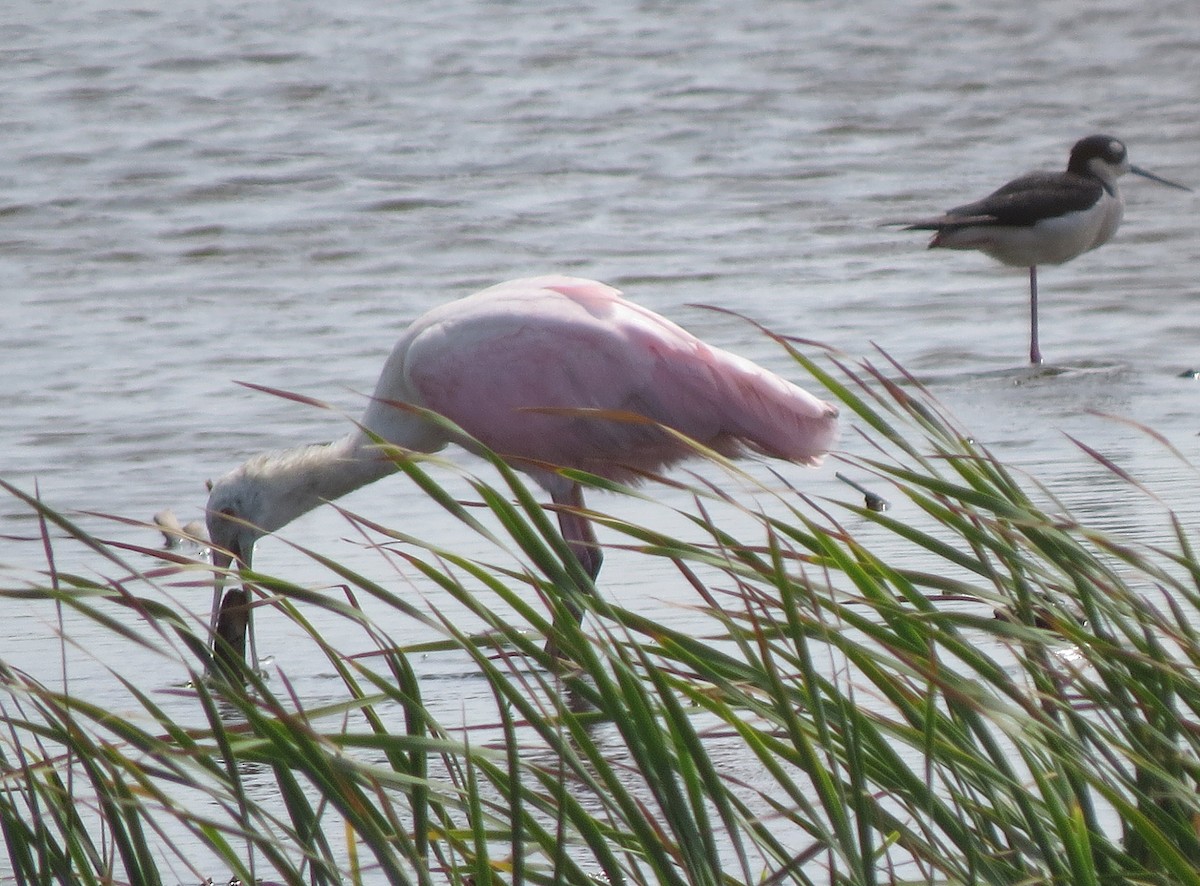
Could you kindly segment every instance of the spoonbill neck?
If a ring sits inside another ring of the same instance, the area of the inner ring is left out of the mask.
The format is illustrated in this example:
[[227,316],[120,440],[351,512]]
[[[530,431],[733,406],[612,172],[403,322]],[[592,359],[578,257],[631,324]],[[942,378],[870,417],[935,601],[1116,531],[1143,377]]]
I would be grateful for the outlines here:
[[264,532],[273,532],[320,505],[336,500],[395,471],[397,467],[374,443],[360,432],[356,431],[332,443],[312,444],[256,456],[238,469],[247,499],[256,500],[248,510],[256,514],[257,519],[252,521]]

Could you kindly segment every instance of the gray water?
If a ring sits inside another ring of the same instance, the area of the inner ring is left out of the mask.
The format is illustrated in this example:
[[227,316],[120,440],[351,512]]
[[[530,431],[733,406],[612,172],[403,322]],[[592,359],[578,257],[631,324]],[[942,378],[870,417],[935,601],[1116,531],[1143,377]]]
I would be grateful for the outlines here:
[[[1059,168],[1077,137],[1103,131],[1125,139],[1134,162],[1183,183],[1200,186],[1200,19],[1191,0],[1073,2],[744,2],[437,3],[143,4],[85,3],[14,3],[0,17],[0,476],[108,537],[153,546],[154,533],[88,516],[95,511],[145,520],[167,506],[186,522],[202,515],[205,482],[257,451],[341,435],[346,420],[233,384],[238,379],[322,398],[356,415],[397,333],[422,310],[503,279],[553,271],[600,278],[712,341],[796,378],[786,354],[742,322],[693,305],[728,306],[782,331],[867,356],[877,344],[922,378],[982,443],[1043,482],[1096,525],[1153,541],[1166,533],[1161,513],[1125,495],[1065,435],[1083,439],[1159,490],[1194,525],[1196,474],[1120,416],[1155,427],[1189,458],[1197,456],[1196,382],[1178,374],[1199,366],[1197,197],[1127,177],[1125,223],[1110,245],[1042,275],[1042,351],[1059,372],[1028,371],[1026,275],[977,255],[925,251],[923,236],[878,226],[884,220],[925,215],[979,196],[1029,168]],[[495,555],[398,478],[355,493],[347,506],[467,554]],[[613,550],[605,563],[605,593],[683,625],[690,596],[675,573]],[[9,602],[0,634],[4,659],[51,679],[59,669],[53,612]],[[327,508],[288,526],[285,537],[429,595],[413,576],[396,577],[348,539],[347,525]],[[11,585],[46,563],[28,507],[0,497],[0,575]],[[310,700],[337,687],[306,646],[268,615],[259,622],[261,644]],[[104,693],[106,656],[131,654],[86,635],[72,655],[74,687]],[[315,586],[330,580],[285,544],[264,542],[256,566]],[[470,722],[475,683],[434,661],[452,722]],[[669,530],[687,526],[661,507],[600,498],[594,504]],[[789,480],[819,496],[854,497],[824,469],[783,468]],[[92,553],[61,545],[58,567],[91,575],[112,574]],[[150,692],[182,678],[146,663]],[[203,616],[209,599],[199,590],[176,601]],[[421,637],[393,616],[386,629],[400,641]],[[846,451],[864,455],[867,444],[847,432]],[[664,508],[690,506],[665,491]]]

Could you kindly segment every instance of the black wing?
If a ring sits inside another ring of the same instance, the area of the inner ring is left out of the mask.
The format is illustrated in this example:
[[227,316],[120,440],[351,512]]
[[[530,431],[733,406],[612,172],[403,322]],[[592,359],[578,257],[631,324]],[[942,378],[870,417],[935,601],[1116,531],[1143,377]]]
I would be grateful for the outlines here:
[[970,225],[1027,227],[1041,220],[1088,209],[1101,198],[1104,186],[1100,180],[1090,176],[1083,176],[1072,173],[1032,173],[1013,180],[981,200],[951,209],[941,217],[912,223],[910,230],[939,230]]

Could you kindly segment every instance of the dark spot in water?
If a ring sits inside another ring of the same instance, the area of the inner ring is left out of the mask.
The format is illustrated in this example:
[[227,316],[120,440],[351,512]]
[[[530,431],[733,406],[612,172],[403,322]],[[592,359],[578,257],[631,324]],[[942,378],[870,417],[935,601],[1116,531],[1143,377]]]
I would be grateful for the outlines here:
[[238,57],[243,61],[254,64],[271,65],[280,65],[308,59],[310,57],[302,53],[292,52],[255,52],[244,54]]
[[425,198],[393,198],[366,204],[363,210],[371,212],[405,212],[418,210],[426,208],[436,208],[451,205],[445,201]]
[[193,72],[212,68],[225,63],[225,59],[217,57],[185,56],[181,57],[162,59],[147,63],[144,67],[149,70],[171,72]]

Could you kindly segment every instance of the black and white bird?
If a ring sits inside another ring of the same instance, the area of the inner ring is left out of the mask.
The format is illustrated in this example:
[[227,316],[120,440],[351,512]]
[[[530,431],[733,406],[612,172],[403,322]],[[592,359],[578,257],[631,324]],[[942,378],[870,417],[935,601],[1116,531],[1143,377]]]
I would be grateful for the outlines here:
[[1029,268],[1031,316],[1030,361],[1035,364],[1043,362],[1038,341],[1037,266],[1062,264],[1109,241],[1122,221],[1124,202],[1116,181],[1127,171],[1177,189],[1192,190],[1129,163],[1126,146],[1118,139],[1105,135],[1093,135],[1079,140],[1072,148],[1065,172],[1033,172],[1012,180],[983,199],[951,209],[937,217],[905,223],[904,230],[934,230],[929,248],[978,250],[1007,265]]

